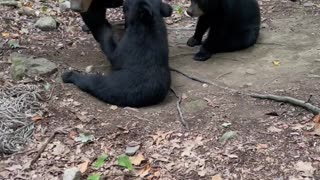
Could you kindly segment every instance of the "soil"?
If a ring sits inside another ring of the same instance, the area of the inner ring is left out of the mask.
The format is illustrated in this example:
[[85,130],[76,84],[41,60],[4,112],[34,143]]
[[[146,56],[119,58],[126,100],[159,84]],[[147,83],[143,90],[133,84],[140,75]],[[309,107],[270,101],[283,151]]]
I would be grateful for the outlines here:
[[[84,179],[92,173],[100,172],[105,179],[140,179],[116,165],[116,156],[123,154],[127,145],[137,141],[141,146],[138,152],[148,160],[135,168],[137,172],[150,163],[152,167],[150,171],[149,179],[213,179],[219,177],[226,179],[320,179],[320,138],[307,132],[313,124],[313,115],[304,109],[287,104],[251,98],[247,94],[252,92],[285,95],[307,101],[311,95],[310,103],[320,107],[320,4],[317,0],[298,3],[288,1],[260,0],[263,17],[263,26],[258,43],[252,48],[237,52],[216,54],[210,60],[203,62],[192,61],[192,56],[199,48],[190,48],[185,45],[188,38],[192,36],[195,19],[184,17],[167,26],[170,45],[170,66],[188,74],[214,83],[217,85],[208,85],[191,80],[172,71],[173,82],[172,86],[183,99],[181,104],[184,118],[191,128],[188,132],[180,122],[176,106],[177,98],[171,92],[163,103],[155,106],[137,109],[116,107],[99,101],[71,85],[61,83],[60,73],[70,67],[83,71],[89,66],[93,66],[93,72],[108,72],[109,64],[91,35],[80,31],[79,20],[70,25],[76,30],[69,34],[64,31],[40,32],[33,34],[30,41],[22,41],[26,49],[2,51],[4,61],[10,53],[15,51],[49,59],[59,65],[59,72],[46,80],[54,87],[52,99],[48,110],[49,116],[37,123],[37,129],[32,142],[26,148],[27,152],[3,156],[0,165],[0,177],[7,179],[61,179],[64,170],[82,163],[87,159],[93,161],[103,152],[110,154],[110,159],[102,169],[96,170],[90,167],[83,175]],[[70,133],[57,135],[31,169],[18,168],[13,171],[7,168],[16,165],[23,165],[32,159],[47,137],[58,127],[72,128],[72,132],[86,132],[95,136],[95,140],[89,144],[79,144],[70,137]],[[225,143],[219,141],[223,134],[230,131],[237,132],[236,136]],[[55,144],[62,144],[66,153],[54,154]],[[8,67],[0,65],[1,71],[6,72]],[[301,163],[307,166],[303,169],[296,166]],[[313,2],[314,6],[306,6],[306,2]],[[56,48],[59,43],[63,43],[63,48]],[[10,8],[5,8],[0,12],[8,12]],[[312,168],[305,164],[311,164]]]

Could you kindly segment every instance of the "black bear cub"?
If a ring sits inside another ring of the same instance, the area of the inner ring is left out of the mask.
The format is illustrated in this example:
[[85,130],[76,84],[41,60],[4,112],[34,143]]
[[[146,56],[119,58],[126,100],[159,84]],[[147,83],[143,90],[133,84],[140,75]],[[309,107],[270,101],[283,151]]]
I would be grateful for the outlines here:
[[[67,72],[62,75],[63,82],[75,84],[79,88],[105,102],[119,106],[142,107],[157,104],[164,100],[170,88],[171,83],[171,79],[168,61],[168,43],[166,26],[162,17],[169,17],[172,13],[172,9],[170,5],[164,3],[160,0],[126,0],[123,8],[127,25],[125,33],[119,43],[115,42],[112,36],[112,30],[110,25],[106,20],[104,14],[106,9],[102,8],[90,9],[86,14],[88,26],[93,35],[100,44],[103,51],[108,58],[112,66],[112,72],[108,75],[87,75],[72,71]],[[95,19],[89,19],[90,17]]]
[[[191,0],[191,4],[187,11],[187,14],[194,17],[199,17],[194,35],[188,40],[187,45],[191,47],[202,44],[199,52],[194,55],[194,60],[200,61],[204,61],[210,58],[214,53],[225,52],[230,52],[247,48],[255,44],[259,34],[261,17],[260,16],[260,11],[259,6],[256,0]],[[203,36],[208,29],[209,30],[207,39],[202,43]]]

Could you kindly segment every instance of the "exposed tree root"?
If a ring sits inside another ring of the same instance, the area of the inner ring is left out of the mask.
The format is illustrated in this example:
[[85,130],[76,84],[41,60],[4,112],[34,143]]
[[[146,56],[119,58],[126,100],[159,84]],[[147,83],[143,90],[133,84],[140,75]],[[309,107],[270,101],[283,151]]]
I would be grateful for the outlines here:
[[308,102],[296,99],[291,97],[285,96],[280,96],[269,94],[264,95],[262,94],[250,94],[250,96],[254,98],[265,99],[273,100],[275,101],[287,103],[297,106],[301,107],[311,112],[316,115],[320,114],[320,108],[313,105]]
[[177,95],[177,93],[173,90],[175,89],[170,88],[170,89],[175,96],[178,100],[176,104],[176,107],[179,115],[179,119],[182,125],[188,130],[189,130],[189,126],[187,122],[185,120],[183,116],[182,109],[181,111],[181,106],[180,106],[182,102],[182,97]]

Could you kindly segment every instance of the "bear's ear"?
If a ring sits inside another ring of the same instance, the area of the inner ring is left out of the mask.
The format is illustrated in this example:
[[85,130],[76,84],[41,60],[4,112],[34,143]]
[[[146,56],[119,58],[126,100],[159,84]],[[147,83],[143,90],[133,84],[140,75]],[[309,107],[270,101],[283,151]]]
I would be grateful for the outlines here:
[[171,16],[173,11],[172,7],[168,4],[162,2],[161,4],[160,11],[162,16],[165,17],[170,17]]
[[147,21],[152,19],[153,15],[152,9],[150,5],[151,4],[149,4],[146,2],[142,2],[141,4],[140,2],[139,9],[139,16],[142,20],[146,20]]

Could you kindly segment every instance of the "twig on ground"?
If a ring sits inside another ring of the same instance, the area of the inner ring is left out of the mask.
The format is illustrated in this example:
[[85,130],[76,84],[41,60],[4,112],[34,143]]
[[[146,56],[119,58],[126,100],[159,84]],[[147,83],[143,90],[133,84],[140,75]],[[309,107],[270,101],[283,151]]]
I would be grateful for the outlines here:
[[271,45],[278,46],[285,46],[283,44],[273,43],[257,42],[256,44],[259,45],[270,45],[273,46]]
[[204,83],[212,85],[212,83],[208,81],[201,79],[197,77],[191,76],[179,70],[174,68],[170,68],[171,71],[178,73],[192,80],[200,83]]
[[176,92],[171,88],[170,89],[175,96],[178,100],[176,104],[177,110],[179,115],[179,119],[183,126],[188,130],[189,130],[189,126],[187,122],[185,120],[183,116],[182,109],[181,111],[181,106],[180,106],[182,102],[182,97],[178,96]]
[[216,77],[216,81],[217,80],[224,76],[231,74],[233,72],[228,72],[226,73],[220,74],[220,75]]
[[204,80],[194,76],[191,76],[179,70],[174,68],[170,68],[171,71],[178,73],[188,78],[189,79],[190,79],[197,82],[206,84],[215,86],[219,88],[233,92],[235,92],[239,93],[241,92],[235,89],[220,85],[214,82],[208,81],[209,80]]
[[56,129],[53,133],[47,140],[40,149],[36,155],[32,160],[29,165],[30,168],[38,159],[39,159],[41,155],[44,151],[47,146],[53,139],[57,134],[64,134],[65,132],[63,130],[59,129],[57,131]]
[[316,115],[320,114],[320,108],[315,106],[311,104],[307,101],[307,102],[290,97],[286,96],[280,96],[269,94],[264,95],[262,94],[251,94],[250,96],[254,98],[265,99],[273,100],[275,101],[287,103],[297,106],[301,107],[311,112]]

